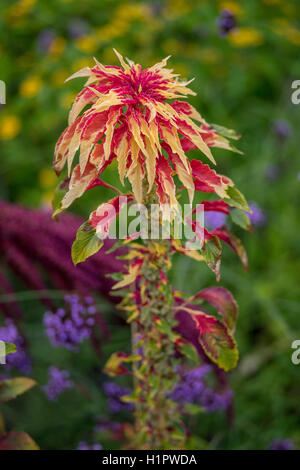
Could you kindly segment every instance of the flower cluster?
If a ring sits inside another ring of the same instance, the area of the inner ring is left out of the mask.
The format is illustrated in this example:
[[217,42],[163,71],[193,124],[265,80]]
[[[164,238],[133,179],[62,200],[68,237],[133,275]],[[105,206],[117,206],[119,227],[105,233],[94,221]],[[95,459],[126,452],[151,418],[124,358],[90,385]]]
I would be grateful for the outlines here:
[[227,219],[227,215],[221,212],[214,211],[210,211],[210,212],[205,213],[205,227],[209,230],[214,230],[219,228],[225,225]]
[[74,384],[70,379],[69,376],[70,375],[68,371],[59,369],[55,366],[51,366],[48,370],[48,382],[43,388],[44,391],[47,397],[50,401],[56,401],[60,394],[67,390],[72,388]]
[[78,444],[77,450],[102,450],[102,448],[101,444],[87,444],[86,442],[82,441]]
[[293,450],[294,448],[294,444],[292,440],[290,439],[285,439],[275,438],[270,445],[269,450]]
[[223,10],[222,10],[220,15],[217,20],[217,25],[219,28],[219,33],[221,37],[227,36],[229,32],[231,32],[236,26],[236,19],[232,12],[226,9],[225,9]]
[[175,401],[182,404],[188,403],[197,404],[204,408],[207,411],[214,411],[220,409],[226,409],[230,405],[233,394],[231,390],[220,393],[217,392],[212,388],[206,385],[205,381],[207,374],[211,371],[211,367],[207,365],[204,365],[191,370],[182,374],[179,381],[175,386],[171,394],[171,398]]
[[26,352],[25,347],[25,343],[24,339],[19,332],[17,327],[11,319],[6,319],[4,323],[0,328],[0,340],[3,341],[12,343],[16,345],[17,353],[9,354],[6,359],[6,363],[3,367],[7,369],[15,368],[22,372],[27,374],[31,372],[31,360]]
[[[77,291],[84,295],[89,295],[91,291],[96,291],[107,297],[113,282],[105,276],[122,268],[122,263],[112,255],[107,255],[103,252],[89,260],[85,265],[74,267],[69,255],[72,242],[78,228],[82,222],[81,218],[68,214],[63,214],[58,222],[53,223],[50,213],[25,208],[0,200],[0,221],[1,225],[0,254],[1,265],[6,267],[24,283],[29,290],[40,291],[46,291],[49,285],[55,289],[67,292]],[[6,316],[20,317],[22,312],[18,303],[10,300],[9,304],[1,301],[1,309]],[[2,267],[0,273],[0,285],[3,293],[12,296],[14,289]],[[53,306],[45,293],[41,298],[48,308]],[[110,247],[111,241],[106,241],[106,248]]]
[[129,388],[121,386],[113,382],[106,382],[103,386],[104,392],[108,398],[108,405],[110,413],[116,413],[122,411],[127,411],[131,412],[134,408],[132,403],[127,403],[122,401],[122,397],[131,393],[131,391]]
[[253,201],[249,203],[249,208],[252,210],[249,214],[249,218],[253,226],[261,227],[265,225],[267,218],[266,214],[257,203]]
[[54,346],[62,346],[71,350],[76,350],[79,344],[85,339],[90,338],[95,322],[94,314],[96,313],[96,308],[93,299],[90,297],[85,297],[82,301],[76,294],[65,296],[65,308],[60,308],[54,312],[50,311],[47,311],[44,316],[44,320],[45,332]]
[[271,123],[271,128],[273,132],[278,138],[279,140],[284,141],[290,137],[292,133],[292,129],[291,125],[288,121],[281,119],[277,119]]

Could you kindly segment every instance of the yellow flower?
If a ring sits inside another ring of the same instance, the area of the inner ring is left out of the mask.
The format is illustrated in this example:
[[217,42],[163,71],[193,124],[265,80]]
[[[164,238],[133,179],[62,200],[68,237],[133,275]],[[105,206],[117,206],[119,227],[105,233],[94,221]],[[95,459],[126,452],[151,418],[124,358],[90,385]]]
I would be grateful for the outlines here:
[[42,82],[40,78],[37,76],[31,76],[26,79],[21,83],[19,91],[20,95],[26,98],[31,98],[37,95],[40,90],[42,86]]
[[65,39],[60,37],[56,37],[52,42],[49,49],[49,53],[52,57],[56,58],[60,57],[63,52],[65,48],[66,43]]
[[8,22],[10,22],[10,26],[18,26],[22,24],[23,23],[22,18],[29,14],[33,7],[36,2],[36,0],[19,0],[18,2],[14,4],[5,11],[5,17]]
[[274,5],[278,4],[283,0],[263,0],[265,4],[270,5]]
[[120,35],[124,34],[124,30],[118,28],[114,26],[113,22],[112,24],[107,25],[97,29],[97,35],[101,41],[108,41],[113,39],[119,36]]
[[230,11],[235,15],[237,16],[241,16],[243,12],[243,8],[242,7],[237,1],[229,0],[224,0],[220,2],[220,9],[226,9]]
[[293,27],[292,27],[287,31],[286,35],[287,39],[293,44],[299,46],[300,44],[300,31],[297,29]]
[[28,7],[28,8],[32,6],[36,3],[36,0],[21,0],[20,3],[24,6]]
[[187,2],[186,0],[169,0],[169,2],[167,2],[167,14],[183,15],[191,11],[194,6],[195,5],[191,2]]
[[277,18],[273,21],[274,25],[272,29],[273,29],[275,33],[281,36],[282,36],[293,44],[298,45],[300,45],[300,31],[297,29],[292,25],[290,23],[287,19],[279,18]]
[[140,19],[144,18],[145,12],[146,12],[145,5],[140,5],[136,3],[128,3],[120,6],[118,8],[115,13],[115,17],[121,18],[127,20]]
[[39,182],[41,187],[46,188],[52,188],[56,185],[57,181],[57,178],[52,169],[48,168],[44,168],[40,170],[39,175]]
[[51,82],[56,86],[61,86],[68,77],[68,71],[67,71],[63,69],[55,71],[51,77]]
[[263,42],[263,37],[261,33],[255,29],[244,27],[232,31],[228,36],[228,39],[231,44],[237,47],[239,47],[244,48],[242,47],[256,46],[261,45]]
[[83,36],[79,38],[75,41],[75,43],[76,47],[81,51],[87,53],[92,53],[96,51],[98,46],[98,43],[95,37],[91,36]]
[[213,47],[203,47],[205,48],[200,48],[197,54],[197,58],[198,58],[203,62],[209,64],[213,64],[217,63],[220,59],[220,55],[218,49],[217,49]]
[[52,207],[52,203],[54,195],[54,191],[48,191],[42,195],[41,199],[41,203],[42,207],[49,209],[53,208]]
[[2,118],[0,122],[0,138],[3,140],[8,140],[12,139],[19,133],[21,126],[20,120],[15,116],[14,115],[10,115]]

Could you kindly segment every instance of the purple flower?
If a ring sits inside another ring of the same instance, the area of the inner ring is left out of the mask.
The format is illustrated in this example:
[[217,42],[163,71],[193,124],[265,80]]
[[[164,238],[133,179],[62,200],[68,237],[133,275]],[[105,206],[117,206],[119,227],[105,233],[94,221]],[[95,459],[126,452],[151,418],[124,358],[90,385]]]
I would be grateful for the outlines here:
[[279,177],[280,173],[280,168],[279,166],[274,164],[271,164],[266,168],[265,173],[265,177],[270,180],[275,180]]
[[233,30],[236,26],[236,20],[232,12],[226,9],[223,9],[220,14],[216,21],[217,25],[219,29],[219,34],[222,38],[223,37],[227,36],[229,32]]
[[108,420],[100,420],[96,425],[94,429],[96,433],[108,432],[115,433],[120,432],[122,428],[122,424],[120,423]]
[[40,33],[37,39],[37,43],[38,51],[41,53],[47,53],[52,43],[56,37],[56,33],[55,31],[50,29],[46,29]]
[[265,225],[267,217],[266,216],[265,212],[261,209],[257,203],[253,201],[249,203],[249,206],[252,211],[252,213],[248,213],[250,221],[253,226],[261,227]]
[[83,19],[79,18],[73,18],[68,24],[68,31],[70,36],[75,39],[83,36],[87,34],[88,30],[88,26],[87,22]]
[[112,382],[107,382],[103,384],[104,392],[108,398],[108,405],[110,413],[116,413],[120,411],[129,411],[129,412],[133,411],[134,407],[132,403],[127,403],[121,400],[121,396],[122,397],[131,393],[131,391],[129,388],[121,386]]
[[233,395],[233,390],[227,390],[222,393],[217,393],[211,388],[207,387],[203,392],[201,399],[201,404],[206,410],[210,412],[218,410],[222,410],[227,409],[232,401]]
[[203,407],[207,411],[214,411],[220,409],[226,409],[229,405],[232,399],[233,393],[230,389],[221,393],[216,392],[213,388],[207,386],[205,382],[206,377],[211,368],[209,365],[203,365],[205,366],[198,367],[182,374],[179,381],[174,388],[170,396],[175,401],[181,404],[190,403],[197,404]]
[[16,345],[17,351],[16,353],[10,354],[6,357],[6,364],[3,366],[7,369],[16,368],[21,372],[27,374],[31,373],[31,361],[30,357],[26,354],[25,349],[25,343],[24,339],[20,334],[16,326],[11,319],[6,319],[4,325],[0,327],[0,340],[12,343]]
[[204,215],[204,223],[208,230],[214,230],[224,225],[226,222],[227,215],[223,213],[215,211],[206,211]]
[[102,446],[99,444],[92,444],[90,445],[83,441],[81,441],[78,445],[77,450],[102,450]]
[[285,439],[275,438],[271,443],[269,447],[269,450],[293,450],[294,448],[294,444],[292,440],[290,439]]
[[51,366],[48,370],[48,384],[42,387],[47,397],[51,401],[57,401],[58,396],[63,392],[73,387],[74,383],[69,379],[69,372],[65,370],[61,370],[54,366]]
[[271,123],[271,128],[274,134],[281,140],[285,140],[290,137],[292,133],[292,129],[291,124],[287,121],[280,119],[276,120]]
[[155,16],[159,16],[161,15],[164,8],[164,6],[163,2],[159,1],[154,1],[149,4],[149,6],[151,10],[153,15]]
[[66,304],[65,308],[59,308],[56,312],[47,311],[44,316],[44,320],[45,332],[53,346],[62,346],[71,350],[77,350],[79,344],[85,339],[90,337],[95,323],[94,315],[96,312],[92,297],[87,297],[81,301],[77,295],[66,295],[65,300]]

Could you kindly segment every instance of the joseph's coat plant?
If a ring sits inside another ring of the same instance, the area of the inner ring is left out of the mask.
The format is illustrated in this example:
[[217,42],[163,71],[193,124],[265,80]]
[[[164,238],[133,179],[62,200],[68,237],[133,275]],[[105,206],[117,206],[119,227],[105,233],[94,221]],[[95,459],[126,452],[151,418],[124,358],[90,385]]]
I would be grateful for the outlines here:
[[[186,411],[170,398],[178,377],[178,368],[185,363],[189,365],[194,355],[195,340],[209,360],[226,371],[235,367],[239,357],[234,335],[238,311],[237,305],[231,293],[222,287],[208,287],[189,297],[173,288],[168,280],[173,254],[178,253],[206,263],[219,281],[222,250],[222,242],[228,244],[238,255],[246,268],[248,259],[240,241],[225,225],[211,231],[193,218],[199,209],[194,204],[195,192],[199,193],[202,211],[224,213],[230,221],[246,229],[250,228],[247,202],[231,180],[214,169],[216,162],[210,150],[215,147],[238,152],[230,142],[239,138],[235,132],[220,126],[208,124],[198,111],[186,101],[186,96],[195,94],[188,86],[190,82],[182,82],[174,72],[166,67],[167,59],[145,70],[116,51],[121,66],[106,66],[95,60],[95,67],[86,67],[69,78],[86,77],[87,81],[75,100],[69,114],[68,126],[61,135],[55,147],[54,168],[60,179],[54,200],[54,216],[58,215],[86,192],[98,186],[110,186],[105,180],[105,169],[116,161],[116,172],[125,190],[116,189],[116,196],[109,201],[95,201],[95,209],[79,229],[72,248],[73,264],[80,263],[103,247],[103,239],[109,236],[115,217],[120,217],[126,203],[127,209],[138,202],[148,209],[155,204],[173,214],[179,210],[185,191],[192,206],[191,214],[183,221],[192,229],[194,240],[201,242],[198,249],[188,249],[185,241],[175,237],[172,230],[167,238],[160,232],[155,239],[142,237],[139,231],[117,241],[115,246],[125,245],[126,250],[123,256],[125,271],[114,274],[116,282],[113,289],[122,299],[119,305],[127,314],[132,333],[131,352],[116,352],[109,359],[104,370],[111,376],[132,373],[134,391],[122,399],[133,403],[135,420],[129,435],[128,448],[149,449],[185,449],[187,436],[182,417]],[[146,220],[151,224],[151,215],[147,212]]]

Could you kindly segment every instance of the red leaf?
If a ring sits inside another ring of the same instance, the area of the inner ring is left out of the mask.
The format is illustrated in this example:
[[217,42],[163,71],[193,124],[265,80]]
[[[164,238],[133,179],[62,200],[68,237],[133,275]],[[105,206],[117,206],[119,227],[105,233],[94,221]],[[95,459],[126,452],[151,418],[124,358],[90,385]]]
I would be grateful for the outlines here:
[[[220,212],[225,214],[229,214],[229,208],[228,204],[224,201],[220,200],[206,201],[206,200],[201,202],[204,206],[204,211],[211,211]],[[196,209],[194,209],[193,213],[197,212],[197,206]]]
[[[189,341],[197,347],[197,349],[201,346],[207,356],[222,369],[228,370],[236,366],[238,358],[238,353],[235,341],[233,337],[224,323],[212,316],[208,315],[201,310],[197,310],[197,306],[193,305],[194,306],[184,307],[177,313],[176,318],[179,322],[177,330],[183,337],[185,339]],[[192,311],[198,312],[194,315]]]
[[211,287],[204,289],[194,296],[195,299],[202,299],[207,301],[217,309],[219,314],[223,317],[226,324],[230,330],[233,330],[235,326],[238,314],[238,308],[237,304],[230,291],[222,287]]
[[239,238],[234,235],[230,232],[228,230],[226,227],[222,227],[221,229],[217,229],[211,232],[210,233],[211,236],[216,236],[220,239],[222,240],[229,245],[232,249],[239,257],[242,262],[244,269],[247,270],[248,268],[248,264],[247,255],[245,250]]
[[196,190],[204,192],[214,192],[221,197],[226,197],[226,193],[225,191],[232,182],[227,178],[222,175],[217,174],[209,165],[205,164],[198,160],[191,160],[190,162]]
[[124,205],[128,202],[132,200],[132,196],[123,196],[117,196],[106,203],[101,204],[97,209],[90,214],[89,221],[90,226],[97,230],[97,233],[100,233],[102,239],[109,234],[109,228],[113,221],[119,213]]

